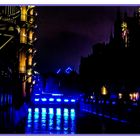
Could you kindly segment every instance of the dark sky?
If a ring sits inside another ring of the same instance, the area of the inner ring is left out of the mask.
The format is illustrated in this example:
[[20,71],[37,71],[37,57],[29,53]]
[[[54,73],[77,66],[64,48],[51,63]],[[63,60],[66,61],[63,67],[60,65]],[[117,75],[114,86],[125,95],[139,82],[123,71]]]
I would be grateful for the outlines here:
[[[69,66],[73,67],[78,73],[80,61],[81,56],[88,56],[92,52],[91,48],[93,44],[100,42],[108,42],[110,34],[113,29],[114,23],[116,16],[117,7],[110,6],[110,7],[105,6],[105,7],[90,6],[90,7],[85,6],[81,7],[73,6],[62,6],[64,7],[56,6],[43,6],[37,7],[38,14],[37,21],[38,27],[37,31],[38,39],[36,45],[38,49],[37,59],[38,63],[37,67],[39,71],[44,73],[50,71],[56,71],[60,68],[65,68]],[[134,9],[137,9],[137,7],[132,7],[122,7],[120,8],[122,12],[127,12],[129,16],[133,15]]]

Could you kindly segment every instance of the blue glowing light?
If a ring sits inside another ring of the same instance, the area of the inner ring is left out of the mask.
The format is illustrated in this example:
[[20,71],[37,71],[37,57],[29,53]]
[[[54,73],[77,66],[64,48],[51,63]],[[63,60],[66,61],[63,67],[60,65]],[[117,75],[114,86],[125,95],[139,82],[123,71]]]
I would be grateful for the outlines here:
[[26,126],[29,128],[32,126],[29,124]]
[[72,68],[69,67],[64,71],[68,74],[72,71]]
[[58,102],[61,102],[61,99],[59,98],[55,100]]
[[42,108],[42,113],[46,113],[46,108]]
[[29,118],[27,122],[30,123],[33,121],[30,119]]
[[35,101],[39,101],[39,99],[37,98],[35,98]]
[[64,102],[68,102],[69,100],[68,99],[64,99]]
[[116,118],[112,118],[112,120],[118,121],[120,119]]
[[70,115],[72,120],[75,118],[72,117],[75,117],[75,109],[71,109],[70,111]]
[[114,101],[111,103],[114,105],[117,103]]
[[109,101],[106,101],[106,104],[109,104]]
[[40,99],[44,102],[45,101],[47,101],[47,99],[45,98]]
[[49,101],[54,101],[54,98],[49,98]]
[[58,108],[56,110],[56,115],[61,115],[61,110],[62,109]]
[[38,96],[39,95],[41,94],[34,94]]
[[35,112],[39,112],[39,108],[35,108]]
[[69,120],[68,113],[68,109],[66,108],[64,108],[64,128],[63,126],[64,129],[64,133],[68,133],[66,132],[65,131],[69,130],[68,129],[68,118]]
[[75,102],[75,99],[71,99],[71,102]]
[[59,74],[61,72],[61,68],[57,70],[57,74]]
[[38,112],[37,114],[36,112],[34,115],[34,122],[38,122],[39,116]]
[[54,94],[53,92],[52,96],[63,96],[63,94]]
[[75,113],[75,109],[71,109],[71,113]]
[[64,116],[67,116],[68,114],[69,113],[67,108],[64,108]]
[[54,114],[53,108],[49,108],[49,114]]
[[30,108],[28,108],[28,112],[32,112],[32,109]]

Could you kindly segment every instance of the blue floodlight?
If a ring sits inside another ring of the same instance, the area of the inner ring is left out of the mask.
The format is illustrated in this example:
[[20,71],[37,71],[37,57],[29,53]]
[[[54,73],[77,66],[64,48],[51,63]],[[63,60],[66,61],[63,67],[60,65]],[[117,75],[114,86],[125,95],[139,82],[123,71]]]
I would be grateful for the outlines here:
[[117,103],[114,101],[111,103],[114,105]]
[[72,70],[69,66],[65,71],[68,75]]
[[71,109],[71,113],[75,113],[75,109]]
[[46,108],[42,108],[42,113],[46,113]]
[[45,98],[40,99],[44,102],[45,101],[47,101],[47,99]]
[[38,96],[39,95],[41,94],[34,94]]
[[59,98],[55,100],[58,102],[61,102],[61,99]]
[[32,112],[32,109],[30,108],[28,108],[28,112]]
[[49,101],[54,101],[54,98],[49,98]]
[[53,93],[52,96],[63,96],[63,94],[57,94]]
[[35,112],[39,112],[39,108],[35,108]]
[[39,99],[37,98],[35,98],[35,101],[39,101]]
[[61,108],[57,108],[56,111],[56,115],[61,115]]
[[54,114],[53,108],[49,108],[49,114]]
[[71,99],[71,102],[75,102],[75,99]]
[[57,70],[57,74],[59,74],[61,72],[61,68]]
[[68,102],[69,100],[68,99],[64,99],[64,102]]

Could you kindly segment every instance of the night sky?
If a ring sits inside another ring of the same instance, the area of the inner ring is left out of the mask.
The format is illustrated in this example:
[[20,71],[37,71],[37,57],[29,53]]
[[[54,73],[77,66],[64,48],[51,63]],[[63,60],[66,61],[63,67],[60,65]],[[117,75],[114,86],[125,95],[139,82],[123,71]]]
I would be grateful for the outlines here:
[[[71,6],[67,7],[53,6],[47,7],[49,6],[41,6],[36,8],[38,12],[37,23],[38,27],[37,31],[37,36],[38,40],[36,44],[38,51],[36,58],[38,63],[37,70],[44,73],[51,71],[56,72],[60,68],[64,69],[70,66],[78,72],[79,68],[80,60],[81,56],[87,56],[92,53],[92,46],[97,43],[102,42],[108,42],[111,31],[113,31],[114,22],[116,18],[117,7],[102,7],[92,6],[88,7],[86,6],[81,7]],[[139,7],[121,7],[121,12],[127,12],[131,17],[133,14],[135,9]]]

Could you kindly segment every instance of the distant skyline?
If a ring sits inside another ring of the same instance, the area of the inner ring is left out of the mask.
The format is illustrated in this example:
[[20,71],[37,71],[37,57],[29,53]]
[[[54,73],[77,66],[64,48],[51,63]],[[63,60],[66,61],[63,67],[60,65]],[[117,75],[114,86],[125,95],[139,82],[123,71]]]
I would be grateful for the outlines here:
[[[49,71],[56,72],[60,68],[65,68],[69,66],[73,67],[78,73],[80,61],[81,56],[88,56],[91,52],[92,46],[97,43],[102,42],[108,43],[111,31],[113,33],[113,28],[116,17],[117,7],[115,6],[78,6],[51,6],[37,6],[38,15],[37,20],[38,27],[37,32],[38,40],[36,45],[38,49],[38,53],[37,58],[38,64],[37,66],[39,71],[45,73]],[[121,12],[127,12],[129,16],[133,16],[134,11],[139,7],[126,6],[126,7],[122,6],[124,7],[120,7]]]

